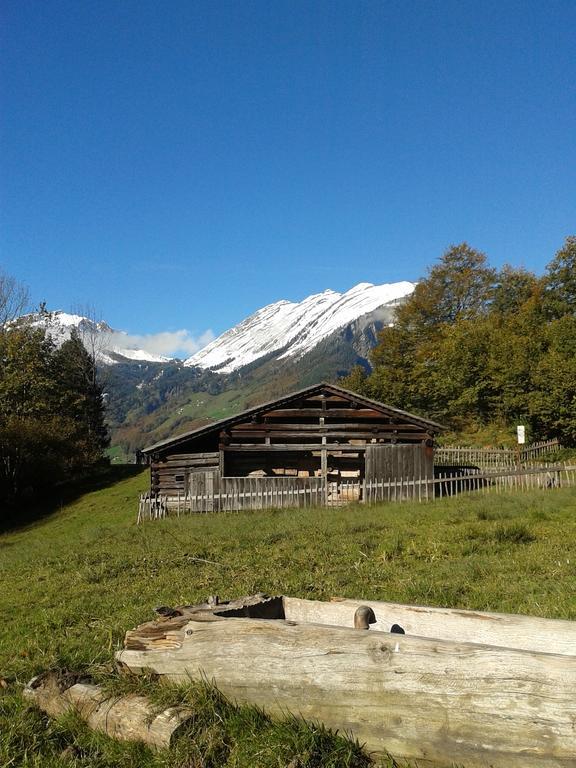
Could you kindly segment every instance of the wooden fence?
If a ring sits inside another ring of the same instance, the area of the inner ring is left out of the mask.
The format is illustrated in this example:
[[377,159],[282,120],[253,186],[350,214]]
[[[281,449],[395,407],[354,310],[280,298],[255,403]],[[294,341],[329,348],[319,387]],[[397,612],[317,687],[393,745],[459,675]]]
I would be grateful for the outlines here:
[[273,477],[222,477],[210,476],[205,484],[196,482],[185,492],[172,496],[164,496],[153,494],[141,494],[137,521],[163,518],[169,513],[181,514],[193,512],[234,511],[245,509],[286,508],[319,506],[329,503],[327,490],[321,478]]
[[215,482],[212,509],[226,511],[246,509],[286,508],[320,506],[326,502],[325,489],[321,478],[273,477],[225,477],[219,479],[215,477]]
[[546,441],[537,442],[523,448],[520,453],[522,461],[529,461],[540,457],[544,455],[561,449],[562,447],[558,439],[554,437],[554,439]]
[[537,489],[549,489],[561,487],[576,487],[576,464],[563,463],[544,466],[520,467],[496,470],[466,469],[458,474],[451,472],[437,472],[435,478],[378,480],[343,480],[336,483],[329,482],[324,484],[321,478],[291,478],[255,477],[223,478],[202,493],[188,493],[170,497],[148,494],[141,494],[137,522],[162,518],[170,514],[180,515],[187,513],[251,509],[338,506],[356,501],[364,503],[414,501],[421,502],[467,492],[489,494]]
[[447,447],[436,447],[434,455],[434,462],[436,466],[444,466],[473,465],[482,468],[506,468],[529,462],[541,457],[546,454],[560,449],[561,445],[557,439],[532,444],[523,448],[515,449],[475,448],[459,446]]
[[435,466],[456,466],[473,465],[482,468],[501,468],[514,467],[518,462],[518,452],[511,449],[483,449],[457,446],[455,447],[439,447],[435,449],[434,456],[434,460]]

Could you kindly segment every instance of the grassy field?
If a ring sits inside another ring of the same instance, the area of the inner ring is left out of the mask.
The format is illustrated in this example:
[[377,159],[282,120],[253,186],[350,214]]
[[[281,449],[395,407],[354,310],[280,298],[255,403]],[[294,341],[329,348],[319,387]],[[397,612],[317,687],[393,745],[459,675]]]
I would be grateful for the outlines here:
[[184,691],[160,692],[148,684],[153,696],[185,696],[199,711],[189,738],[170,751],[154,753],[139,745],[122,745],[88,731],[74,717],[54,722],[23,704],[21,686],[37,672],[53,667],[86,670],[113,685],[112,660],[126,629],[150,618],[153,606],[203,601],[209,593],[225,599],[258,591],[324,599],[335,595],[576,619],[576,597],[573,586],[576,575],[576,491],[564,489],[523,494],[445,499],[429,503],[331,509],[269,511],[187,517],[135,526],[137,494],[147,486],[147,473],[122,478],[119,467],[106,488],[83,494],[43,520],[0,536],[0,766],[90,766],[94,768],[175,766],[179,768],[328,767],[373,765],[357,744],[300,722],[273,723],[255,709],[233,707],[213,690],[200,686]]

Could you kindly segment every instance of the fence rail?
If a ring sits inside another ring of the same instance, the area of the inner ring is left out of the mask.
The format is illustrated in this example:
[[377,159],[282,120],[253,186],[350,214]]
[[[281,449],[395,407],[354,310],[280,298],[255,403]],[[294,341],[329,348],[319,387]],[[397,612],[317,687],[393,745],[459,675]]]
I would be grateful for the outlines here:
[[188,493],[175,496],[141,494],[137,522],[162,518],[170,514],[178,515],[197,512],[234,511],[245,509],[286,508],[322,506],[337,506],[357,501],[364,503],[414,501],[421,502],[467,492],[484,494],[565,487],[576,487],[576,464],[557,464],[487,470],[466,468],[458,473],[450,472],[438,472],[434,478],[375,480],[346,480],[324,483],[321,478],[223,478],[211,488],[202,493]]

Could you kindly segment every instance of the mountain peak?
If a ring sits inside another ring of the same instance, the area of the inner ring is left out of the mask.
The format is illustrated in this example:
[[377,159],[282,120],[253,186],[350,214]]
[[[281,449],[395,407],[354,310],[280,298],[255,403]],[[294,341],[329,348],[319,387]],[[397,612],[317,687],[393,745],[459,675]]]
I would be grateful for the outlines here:
[[331,289],[307,297],[299,302],[282,300],[259,309],[185,361],[184,366],[195,366],[223,373],[230,373],[272,353],[277,353],[279,359],[301,357],[335,331],[348,325],[364,315],[374,312],[380,308],[394,305],[412,292],[416,284],[406,281],[379,285],[366,282],[361,282],[343,294]]
[[[129,361],[160,362],[169,362],[172,358],[151,353],[145,350],[135,348],[129,343],[128,335],[121,331],[114,330],[105,321],[98,321],[73,313],[68,313],[62,310],[56,310],[48,312],[42,311],[23,316],[16,321],[22,324],[44,329],[46,333],[56,345],[60,346],[71,337],[72,330],[76,329],[84,343],[96,350],[95,355],[98,362],[105,364]],[[90,344],[86,343],[90,338]]]
[[[347,291],[348,294],[355,292],[360,292],[365,290],[369,288],[373,288],[374,284],[367,282],[363,282],[359,283],[355,286]],[[390,284],[393,285],[397,285],[395,284]]]

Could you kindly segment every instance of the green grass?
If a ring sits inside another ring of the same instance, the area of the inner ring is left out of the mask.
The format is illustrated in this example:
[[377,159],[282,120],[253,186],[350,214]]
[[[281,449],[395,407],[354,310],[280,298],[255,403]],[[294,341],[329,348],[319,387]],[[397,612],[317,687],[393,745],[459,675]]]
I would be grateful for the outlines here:
[[365,766],[370,763],[358,746],[322,729],[298,721],[274,722],[253,708],[231,706],[213,689],[196,685],[183,692],[149,685],[152,697],[187,697],[199,714],[191,727],[193,738],[184,738],[173,750],[155,753],[140,745],[123,745],[88,731],[76,718],[52,721],[22,703],[21,688],[36,673],[52,667],[86,670],[110,684],[114,651],[120,647],[125,630],[152,617],[154,605],[202,602],[211,593],[225,599],[258,591],[322,599],[335,595],[576,619],[576,596],[572,587],[576,574],[576,490],[563,489],[522,494],[451,498],[420,505],[410,504],[198,515],[135,526],[138,493],[148,485],[146,472],[82,495],[42,521],[0,536],[0,677],[5,687],[0,688],[0,766],[92,766],[211,768]]
[[111,463],[125,463],[127,459],[125,452],[120,446],[116,445],[112,445],[107,449],[106,454]]

